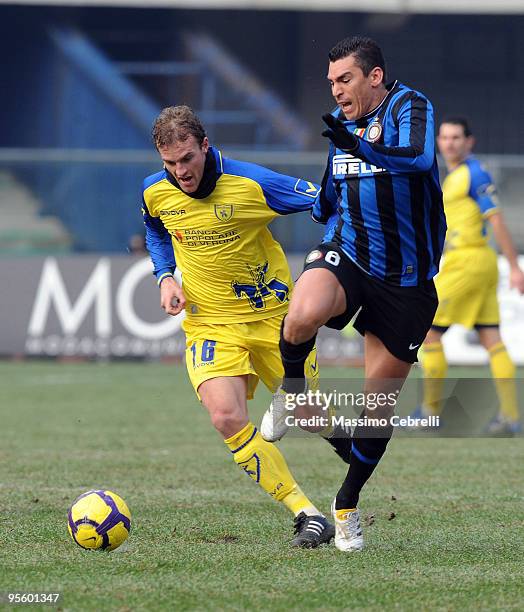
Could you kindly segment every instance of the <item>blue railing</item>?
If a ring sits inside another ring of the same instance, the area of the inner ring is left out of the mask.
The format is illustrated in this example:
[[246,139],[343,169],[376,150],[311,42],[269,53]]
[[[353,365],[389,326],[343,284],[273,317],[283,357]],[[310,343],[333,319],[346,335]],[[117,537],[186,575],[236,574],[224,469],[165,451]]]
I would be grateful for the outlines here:
[[[213,139],[219,139],[219,146],[292,148],[299,149],[307,139],[307,132],[297,116],[274,94],[265,89],[250,72],[210,38],[202,35],[190,40],[193,60],[181,62],[130,61],[114,62],[79,31],[65,28],[54,28],[49,31],[48,44],[40,53],[42,78],[34,81],[34,98],[40,101],[36,145],[73,152],[60,161],[47,158],[38,164],[19,162],[11,166],[19,181],[28,186],[42,204],[41,215],[57,215],[73,238],[74,249],[81,251],[123,252],[130,236],[141,231],[140,190],[142,177],[160,168],[160,162],[123,164],[119,161],[130,150],[148,152],[156,161],[150,140],[150,128],[162,105],[131,80],[136,76],[157,78],[167,76],[173,80],[165,90],[173,92],[184,77],[198,78],[201,89],[196,109]],[[78,150],[112,151],[110,157],[102,163],[90,163],[82,156],[73,159]],[[221,97],[225,93],[238,103],[238,109],[224,107]],[[221,138],[230,134],[241,134],[240,143]]]

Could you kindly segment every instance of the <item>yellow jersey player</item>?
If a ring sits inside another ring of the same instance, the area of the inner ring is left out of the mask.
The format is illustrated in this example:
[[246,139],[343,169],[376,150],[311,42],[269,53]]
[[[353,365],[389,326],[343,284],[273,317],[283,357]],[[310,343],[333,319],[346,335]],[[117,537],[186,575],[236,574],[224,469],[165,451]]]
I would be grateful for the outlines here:
[[467,121],[463,118],[448,118],[440,125],[437,142],[448,171],[443,186],[445,212],[448,226],[445,245],[445,253],[439,273],[435,279],[439,302],[432,327],[425,340],[422,363],[425,380],[423,405],[416,412],[427,415],[440,413],[443,381],[447,371],[447,364],[440,338],[453,323],[476,329],[481,343],[489,353],[491,372],[496,382],[501,411],[488,427],[488,432],[514,434],[521,431],[515,385],[515,367],[502,341],[499,329],[500,318],[497,297],[498,274],[497,255],[489,243],[488,225],[492,228],[494,237],[510,266],[510,286],[524,293],[524,275],[518,264],[517,253],[499,207],[495,188],[490,176],[478,161],[471,155],[474,139]]
[[[295,514],[294,546],[315,547],[332,539],[334,528],[299,488],[278,448],[264,439],[248,417],[247,400],[252,397],[259,378],[274,392],[284,373],[278,347],[281,322],[287,310],[292,286],[292,279],[282,248],[273,238],[267,226],[276,216],[311,209],[319,188],[313,183],[279,174],[259,166],[226,158],[210,144],[200,120],[188,106],[164,108],[154,123],[152,137],[164,165],[164,170],[145,179],[143,187],[143,212],[146,229],[146,241],[160,289],[161,306],[168,315],[176,315],[185,309],[186,363],[191,383],[238,466],[276,500],[280,501]],[[311,381],[319,376],[314,348],[305,366],[305,374]],[[182,274],[182,286],[174,280],[175,265]]]

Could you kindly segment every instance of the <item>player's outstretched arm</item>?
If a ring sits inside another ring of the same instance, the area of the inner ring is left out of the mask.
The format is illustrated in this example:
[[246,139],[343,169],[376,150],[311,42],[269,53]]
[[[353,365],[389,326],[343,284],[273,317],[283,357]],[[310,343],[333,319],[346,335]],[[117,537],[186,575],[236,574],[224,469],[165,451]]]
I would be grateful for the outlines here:
[[279,215],[284,215],[311,210],[320,191],[320,186],[308,180],[278,173],[268,168],[247,162],[243,162],[223,157],[224,171],[225,173],[250,179],[258,184],[262,192],[261,202],[275,213]]
[[321,134],[329,139],[336,147],[376,166],[394,172],[404,173],[425,172],[430,170],[435,159],[434,126],[433,109],[431,103],[424,97],[414,92],[409,92],[397,115],[399,138],[398,146],[386,146],[381,144],[369,142],[349,132],[341,121],[330,114],[323,115],[323,119],[328,128]]
[[506,258],[510,266],[510,287],[518,290],[520,294],[524,294],[524,274],[518,263],[518,255],[508,228],[500,211],[490,215],[489,220],[493,228],[493,233],[496,241],[502,253]]
[[331,145],[324,174],[321,185],[321,189],[316,198],[311,213],[312,219],[318,223],[326,224],[331,217],[337,212],[337,196],[334,187],[332,177],[332,160],[335,148]]
[[171,276],[168,276],[163,278],[160,284],[160,304],[162,309],[169,315],[175,316],[181,312],[185,308],[186,300],[183,290]]

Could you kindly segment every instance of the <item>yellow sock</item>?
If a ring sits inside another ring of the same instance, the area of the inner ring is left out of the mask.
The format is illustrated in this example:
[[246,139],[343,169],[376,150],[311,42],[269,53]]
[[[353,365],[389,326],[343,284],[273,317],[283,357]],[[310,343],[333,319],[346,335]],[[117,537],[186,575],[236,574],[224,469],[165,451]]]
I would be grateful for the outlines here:
[[270,495],[276,500],[280,501],[296,515],[304,511],[307,515],[321,514],[301,490],[291,474],[283,456],[275,445],[264,440],[253,423],[248,423],[243,429],[233,436],[225,440],[225,442],[233,454],[235,462],[256,482]]
[[351,508],[353,509],[345,509],[335,510],[336,517],[338,520],[342,520],[342,521],[347,519],[347,515],[352,513],[356,511],[358,509],[354,508]]
[[442,393],[445,379],[447,372],[447,363],[441,342],[433,342],[435,343],[424,344],[423,356],[421,361],[424,375],[424,393],[423,406],[426,411],[433,415],[439,415],[441,410]]
[[514,364],[509,355],[503,342],[499,342],[489,349],[489,353],[491,372],[495,382],[500,406],[500,413],[507,419],[511,421],[515,421],[519,420],[519,413],[517,399],[515,380],[516,369]]

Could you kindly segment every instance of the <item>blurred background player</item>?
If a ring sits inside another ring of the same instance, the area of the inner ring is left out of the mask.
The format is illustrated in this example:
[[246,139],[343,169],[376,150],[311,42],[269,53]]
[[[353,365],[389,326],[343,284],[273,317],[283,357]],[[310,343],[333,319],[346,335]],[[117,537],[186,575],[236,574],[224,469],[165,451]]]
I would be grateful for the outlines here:
[[[304,364],[322,325],[342,330],[355,316],[354,326],[364,336],[365,392],[395,393],[402,387],[433,320],[437,305],[437,297],[432,278],[437,273],[445,235],[445,221],[434,144],[433,110],[430,101],[422,94],[396,81],[386,84],[386,69],[382,51],[375,41],[361,36],[341,40],[329,53],[328,80],[338,108],[322,117],[328,128],[323,133],[330,141],[326,171],[313,213],[318,220],[326,222],[335,210],[340,210],[339,220],[317,248],[308,254],[303,273],[297,282],[287,315],[283,323],[280,346],[285,375],[281,393],[276,395],[264,418],[269,419],[282,410],[284,392],[297,393],[304,388]],[[358,424],[353,433],[348,473],[333,503],[332,511],[336,526],[335,546],[345,552],[361,550],[364,544],[357,506],[361,490],[383,456],[392,433],[391,424],[381,428]],[[361,416],[387,418],[393,414],[394,402],[378,410],[366,409]]]
[[145,235],[141,234],[134,234],[129,238],[128,245],[128,253],[132,255],[138,255],[138,256],[147,254],[145,239]]
[[496,382],[501,410],[488,427],[488,433],[516,433],[521,432],[515,382],[515,367],[501,338],[499,327],[500,320],[497,296],[498,277],[497,254],[489,244],[488,221],[492,229],[494,237],[510,267],[509,286],[524,293],[524,275],[518,264],[517,253],[500,209],[491,177],[471,153],[475,141],[466,118],[446,118],[440,125],[437,142],[448,172],[443,184],[445,212],[448,226],[445,245],[445,253],[440,271],[435,280],[439,301],[439,306],[432,326],[424,342],[422,363],[425,380],[423,405],[416,410],[415,417],[440,413],[443,384],[447,371],[447,364],[441,341],[442,336],[452,324],[458,324],[477,330],[480,342],[488,352],[492,376]]
[[[274,239],[266,226],[276,215],[310,210],[319,187],[309,182],[279,174],[262,167],[225,158],[209,142],[200,120],[188,106],[166,107],[155,121],[152,137],[164,165],[164,170],[145,179],[143,187],[143,212],[146,229],[146,241],[160,289],[161,306],[167,314],[176,315],[185,309],[186,363],[191,383],[238,465],[273,498],[281,502],[295,514],[294,546],[315,547],[332,539],[334,528],[299,488],[276,446],[264,440],[248,417],[247,399],[251,399],[260,377],[272,392],[284,375],[278,348],[280,325],[288,304],[293,281],[281,246]],[[315,351],[312,346],[306,366],[309,378],[318,376]],[[183,288],[174,280],[175,265],[183,275]]]

